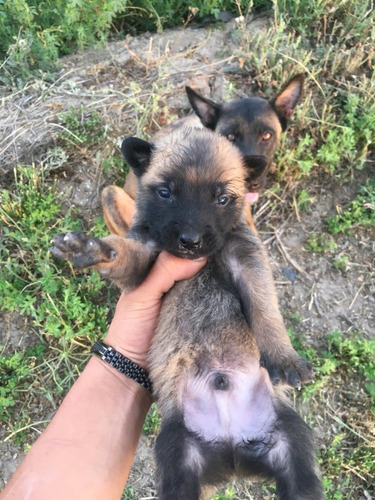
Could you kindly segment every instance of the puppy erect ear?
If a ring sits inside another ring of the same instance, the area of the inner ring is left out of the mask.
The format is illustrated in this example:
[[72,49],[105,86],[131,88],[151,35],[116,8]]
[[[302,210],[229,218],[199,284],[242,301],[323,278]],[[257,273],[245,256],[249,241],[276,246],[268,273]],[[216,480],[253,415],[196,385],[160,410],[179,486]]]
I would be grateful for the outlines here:
[[280,120],[283,130],[287,129],[287,124],[292,115],[303,90],[304,81],[305,79],[304,74],[297,74],[288,81],[283,87],[279,93],[270,103],[274,108]]
[[137,177],[141,177],[146,171],[150,163],[152,152],[154,148],[153,144],[135,137],[129,137],[124,140],[121,147],[123,155],[128,164],[131,166],[134,172]]
[[204,127],[215,130],[220,114],[220,110],[221,106],[210,100],[203,97],[198,94],[192,89],[186,85],[185,89],[190,103],[194,111],[200,119]]

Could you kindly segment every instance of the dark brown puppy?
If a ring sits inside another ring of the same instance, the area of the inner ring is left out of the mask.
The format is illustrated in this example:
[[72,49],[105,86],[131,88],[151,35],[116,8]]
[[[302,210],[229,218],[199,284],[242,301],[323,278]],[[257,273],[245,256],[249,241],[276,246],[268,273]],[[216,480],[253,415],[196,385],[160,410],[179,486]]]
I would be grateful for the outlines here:
[[77,267],[93,266],[124,290],[130,290],[142,282],[159,251],[165,250],[184,258],[210,257],[207,266],[193,278],[177,283],[165,296],[150,354],[151,375],[155,397],[163,419],[156,447],[158,495],[159,500],[197,500],[206,497],[216,485],[234,476],[260,475],[276,479],[279,498],[285,500],[321,500],[323,495],[314,455],[310,430],[287,403],[281,382],[296,386],[312,378],[312,366],[294,351],[286,332],[279,309],[273,279],[261,241],[247,226],[245,218],[245,171],[240,153],[230,142],[208,130],[185,130],[165,137],[156,148],[150,143],[134,138],[123,141],[123,153],[139,180],[136,218],[127,238],[112,235],[102,239],[90,238],[79,232],[56,236],[52,253],[70,261]]
[[[247,193],[246,197],[248,202],[253,202],[257,200],[259,193],[265,186],[267,175],[282,132],[286,130],[287,124],[292,115],[303,90],[304,74],[297,74],[285,84],[275,98],[268,100],[256,97],[233,100],[228,103],[218,104],[201,96],[190,88],[186,87],[188,98],[196,115],[180,119],[164,127],[152,137],[152,142],[156,143],[165,135],[177,130],[188,127],[206,127],[225,137],[236,145],[243,157],[246,168],[246,185]],[[107,226],[112,234],[126,235],[131,224],[135,209],[135,201],[137,190],[137,177],[130,171],[126,179],[124,190],[114,186],[106,187],[102,194],[102,199],[104,215]],[[247,219],[251,228],[256,231],[252,218],[250,206],[247,206]],[[116,202],[118,209],[115,213],[111,208]]]

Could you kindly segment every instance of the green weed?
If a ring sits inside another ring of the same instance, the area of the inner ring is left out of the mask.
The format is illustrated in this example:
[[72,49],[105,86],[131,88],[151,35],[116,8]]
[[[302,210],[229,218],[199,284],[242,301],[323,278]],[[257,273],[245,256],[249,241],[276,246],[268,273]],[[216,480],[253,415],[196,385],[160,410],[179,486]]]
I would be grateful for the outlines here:
[[235,498],[235,493],[234,489],[230,487],[230,488],[225,489],[225,491],[217,494],[212,497],[211,496],[211,500],[231,500]]
[[344,211],[342,208],[337,207],[339,214],[335,217],[326,219],[326,222],[328,230],[331,234],[336,234],[347,231],[356,226],[375,226],[375,179],[371,179],[365,184],[367,185],[361,187],[356,198],[355,198]]
[[344,111],[338,121],[339,128],[329,128],[325,133],[324,142],[318,150],[316,157],[319,164],[332,172],[335,171],[340,164],[347,164],[355,166],[358,169],[362,169],[366,161],[369,146],[375,141],[375,102],[367,109],[361,104],[359,95],[347,93],[346,102],[343,106]]
[[329,352],[337,361],[337,366],[344,368],[350,373],[358,373],[364,376],[365,380],[368,382],[375,382],[375,365],[373,361],[375,358],[375,339],[370,340],[359,338],[352,336],[348,338],[344,338],[341,332],[336,331],[327,336]]
[[356,374],[361,376],[366,390],[371,399],[373,404],[375,404],[375,395],[373,390],[375,381],[375,367],[373,360],[375,357],[375,340],[363,339],[354,334],[346,338],[338,331],[334,331],[327,336],[327,350],[318,353],[313,349],[306,347],[301,339],[296,334],[293,329],[289,329],[288,332],[294,347],[301,355],[310,361],[317,370],[317,375],[314,384],[305,386],[304,391],[304,396],[306,399],[326,385],[331,375],[339,370],[342,376],[348,376]]
[[84,145],[89,146],[105,138],[105,127],[102,125],[100,117],[95,111],[91,112],[86,112],[83,107],[79,110],[73,107],[71,107],[68,112],[60,115],[60,117],[64,123],[65,132],[61,133],[61,137],[67,141],[79,146]]
[[356,0],[350,0],[332,5],[331,0],[279,0],[274,3],[278,14],[293,28],[297,30],[300,34],[328,44],[333,44],[339,39],[345,41],[347,47],[354,46],[362,37],[370,36],[373,29],[372,16],[370,15],[369,6],[366,2],[359,2]]
[[[57,0],[53,2],[46,0],[14,0],[0,2],[0,59],[5,59],[2,75],[3,83],[20,82],[28,77],[33,69],[47,70],[53,68],[58,57],[69,53],[76,48],[82,48],[103,42],[111,35],[116,36],[121,33],[123,37],[129,32],[133,34],[137,31],[160,31],[165,28],[184,24],[191,16],[192,9],[194,9],[196,18],[200,19],[206,16],[217,16],[220,11],[229,10],[235,14],[239,14],[237,5],[230,0],[211,0],[207,1],[197,0],[190,2],[183,0],[154,1],[146,0],[93,0],[89,2],[82,0]],[[250,4],[250,0],[246,0],[240,4],[245,13]],[[262,5],[261,1],[257,0],[254,5]]]
[[122,500],[136,500],[136,496],[133,488],[131,487],[126,487],[122,494],[121,499]]
[[348,270],[349,266],[349,257],[345,255],[342,255],[334,260],[333,262],[333,266],[334,268],[343,272],[345,272]]
[[[339,433],[335,437],[329,447],[318,451],[319,460],[324,467],[325,474],[323,478],[323,482],[326,492],[327,500],[344,500],[348,498],[355,498],[356,492],[356,487],[347,471],[351,471],[363,478],[364,476],[369,478],[369,491],[371,487],[371,479],[375,472],[374,462],[375,456],[373,447],[366,445],[361,445],[354,447],[347,444],[348,436],[344,433]],[[339,485],[337,480],[338,476],[340,478]]]
[[305,189],[302,189],[298,195],[297,200],[297,206],[300,211],[305,211],[309,208],[310,204],[314,201],[314,197],[310,196]]
[[49,251],[51,238],[58,233],[82,228],[80,223],[69,214],[62,216],[60,206],[57,200],[54,184],[45,185],[43,180],[44,172],[33,167],[18,167],[15,182],[17,195],[8,190],[1,191],[1,217],[3,224],[3,238],[0,244],[0,254],[3,276],[0,286],[0,306],[5,309],[29,315],[44,334],[67,339],[80,335],[92,337],[92,333],[100,325],[104,331],[106,323],[106,313],[105,306],[93,307],[92,301],[98,305],[101,293],[105,288],[104,282],[94,273],[74,277],[68,265],[56,265]]
[[[314,397],[318,405],[323,400],[325,391],[331,392],[336,390],[345,416],[347,412],[347,406],[356,402],[356,394],[353,394],[353,401],[345,398],[337,384],[339,383],[347,388],[351,379],[355,376],[359,377],[373,407],[375,403],[375,369],[373,361],[375,354],[375,340],[364,339],[354,334],[346,337],[339,331],[333,332],[327,336],[327,349],[319,352],[305,346],[301,338],[291,330],[289,332],[294,346],[300,354],[309,360],[317,370],[313,384],[305,385],[301,395],[303,402]],[[332,412],[331,418],[335,421],[335,430],[330,441],[318,450],[318,458],[324,473],[323,482],[328,500],[334,500],[352,498],[356,495],[357,486],[353,480],[353,474],[370,485],[375,473],[375,452],[370,440],[361,436],[359,421],[354,425],[355,420],[340,419],[329,407],[328,413]],[[358,402],[359,408],[352,407],[350,412],[363,412],[363,405]],[[310,423],[314,426],[314,416]],[[349,388],[348,394],[352,393]]]
[[155,404],[152,404],[152,405],[146,417],[145,422],[143,426],[142,433],[146,435],[155,435],[158,433],[160,426],[161,422],[161,418],[158,410]]
[[30,374],[30,361],[28,357],[25,353],[20,352],[6,356],[0,355],[0,420],[6,419],[6,415],[5,410],[15,405],[15,397],[19,386]]
[[337,249],[337,245],[330,235],[328,235],[325,233],[312,233],[309,237],[305,244],[305,248],[309,251],[316,253],[329,253]]
[[[107,304],[113,296],[114,290],[106,285],[96,273],[82,273],[75,275],[70,265],[61,263],[56,264],[49,251],[51,240],[57,233],[81,229],[81,224],[70,213],[62,214],[54,185],[43,168],[19,166],[16,172],[14,188],[2,190],[0,194],[0,217],[2,224],[2,237],[0,241],[0,263],[2,270],[2,278],[0,282],[0,309],[13,311],[29,317],[44,339],[57,350],[54,354],[49,351],[48,361],[42,359],[44,344],[39,343],[31,350],[7,355],[3,354],[1,358],[1,394],[3,412],[11,408],[31,376],[42,377],[53,381],[56,390],[61,391],[71,384],[77,374],[77,366],[82,366],[84,358],[76,354],[77,340],[84,348],[85,338],[91,341],[107,329]],[[35,362],[42,373],[34,374],[34,366]],[[104,223],[99,221],[100,232]],[[55,357],[55,361],[51,363],[51,357]],[[47,390],[45,396],[50,397]]]

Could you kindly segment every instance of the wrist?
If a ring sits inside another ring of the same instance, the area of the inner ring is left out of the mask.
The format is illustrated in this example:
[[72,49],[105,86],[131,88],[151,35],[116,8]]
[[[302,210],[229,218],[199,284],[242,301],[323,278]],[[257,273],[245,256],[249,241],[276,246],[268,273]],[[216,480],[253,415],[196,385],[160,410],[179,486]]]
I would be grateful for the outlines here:
[[96,356],[125,377],[130,379],[146,389],[152,394],[152,385],[149,376],[148,371],[133,361],[127,356],[125,356],[112,346],[98,339],[93,345],[90,351]]
[[147,350],[141,351],[138,348],[136,349],[129,345],[125,345],[123,339],[119,338],[119,336],[109,332],[103,340],[107,344],[124,356],[146,370],[148,370],[148,364],[147,360],[148,354]]
[[149,408],[149,407],[153,401],[152,393],[137,382],[128,377],[109,364],[98,356],[93,355],[87,366],[97,374],[97,380],[100,380],[100,385],[108,391],[115,393],[119,391],[125,394],[132,394],[135,400],[138,400],[144,404]]

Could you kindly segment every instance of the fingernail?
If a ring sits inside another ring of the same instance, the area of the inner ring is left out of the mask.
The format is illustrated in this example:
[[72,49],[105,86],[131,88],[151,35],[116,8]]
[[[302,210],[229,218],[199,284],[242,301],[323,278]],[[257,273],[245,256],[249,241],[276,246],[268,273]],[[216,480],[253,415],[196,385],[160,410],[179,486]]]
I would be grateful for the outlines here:
[[202,257],[198,258],[193,260],[193,261],[198,263],[201,262],[206,261],[207,259],[207,257]]

